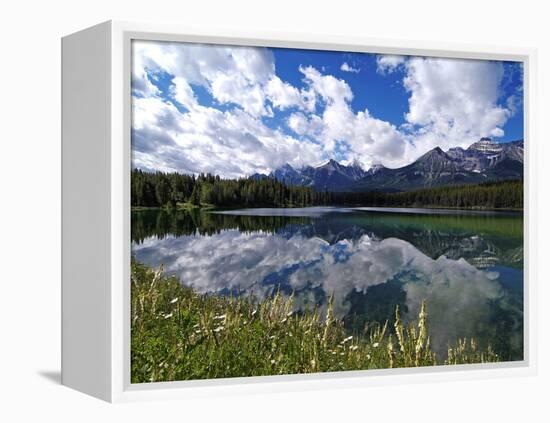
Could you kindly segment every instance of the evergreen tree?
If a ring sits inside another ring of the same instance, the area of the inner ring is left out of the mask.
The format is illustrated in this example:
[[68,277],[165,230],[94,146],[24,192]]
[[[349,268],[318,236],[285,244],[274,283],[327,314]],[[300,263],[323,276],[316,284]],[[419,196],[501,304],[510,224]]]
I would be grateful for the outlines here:
[[196,183],[195,186],[193,188],[192,195],[191,193],[190,200],[191,204],[195,205],[196,206],[200,206],[200,188]]

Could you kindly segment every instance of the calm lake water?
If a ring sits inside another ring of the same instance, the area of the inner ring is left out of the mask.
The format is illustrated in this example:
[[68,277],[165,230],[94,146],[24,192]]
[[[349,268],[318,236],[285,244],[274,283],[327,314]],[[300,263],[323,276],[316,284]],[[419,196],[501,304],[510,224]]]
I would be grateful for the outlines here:
[[521,360],[523,356],[523,221],[522,215],[479,212],[465,212],[415,209],[345,208],[313,207],[298,209],[251,209],[216,212],[198,212],[150,210],[132,212],[132,253],[137,260],[152,266],[163,264],[166,272],[178,276],[182,283],[200,292],[218,295],[246,295],[261,299],[278,291],[296,296],[296,310],[315,305],[324,308],[330,295],[334,296],[335,315],[343,319],[350,333],[361,331],[367,323],[382,322],[393,318],[395,306],[399,305],[404,320],[416,319],[422,299],[427,301],[431,343],[439,354],[444,354],[449,341],[473,336],[483,348],[489,343],[506,360]]

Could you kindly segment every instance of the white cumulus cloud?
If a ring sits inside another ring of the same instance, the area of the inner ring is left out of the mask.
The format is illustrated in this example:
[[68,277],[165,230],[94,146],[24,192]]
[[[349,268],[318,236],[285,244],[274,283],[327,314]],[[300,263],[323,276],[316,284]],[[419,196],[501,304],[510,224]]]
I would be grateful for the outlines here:
[[502,63],[488,61],[417,57],[409,59],[405,66],[404,86],[409,93],[409,110],[405,116],[408,123],[416,127],[416,143],[424,149],[438,145],[444,149],[455,146],[465,147],[482,136],[501,137],[504,133],[502,128],[511,115],[511,110],[498,104],[499,88],[503,74]]
[[346,62],[343,62],[340,68],[340,70],[345,71],[343,72],[358,73],[360,72],[360,70],[359,68],[355,68],[351,66]]
[[406,60],[406,56],[398,55],[378,55],[376,60],[377,62],[377,72],[382,74],[391,73],[395,71],[398,67],[404,64]]
[[[299,87],[277,76],[274,55],[269,49],[260,48],[135,41],[133,45],[132,87],[134,108],[132,135],[133,147],[133,165],[147,170],[179,171],[191,173],[210,172],[226,177],[240,177],[257,172],[266,173],[286,163],[299,167],[333,157],[347,163],[355,161],[367,168],[376,162],[389,167],[402,167],[437,145],[444,149],[457,146],[465,147],[483,136],[499,137],[504,135],[503,127],[516,110],[518,102],[514,96],[502,100],[500,91],[504,68],[500,62],[381,55],[376,56],[377,73],[384,75],[395,73],[408,96],[408,110],[404,116],[405,124],[399,126],[378,118],[368,109],[356,110],[352,108],[354,93],[348,82],[313,66],[299,66],[297,70],[303,77]],[[360,71],[344,61],[340,69],[346,72]],[[159,89],[161,78],[169,87],[168,93]],[[368,98],[370,91],[367,83],[361,96]],[[210,96],[205,104],[204,93]]]
[[[276,77],[271,51],[264,49],[200,45],[179,43],[134,42],[134,46],[132,139],[133,145],[133,166],[147,170],[175,171],[190,173],[210,172],[225,177],[240,177],[257,172],[266,173],[286,163],[298,167],[321,160],[322,151],[317,143],[303,142],[278,129],[269,128],[261,118],[273,115],[268,99],[278,110],[293,107],[309,110],[314,109],[315,96],[307,92],[303,92]],[[162,96],[149,77],[165,71],[171,78],[170,91],[173,101]],[[200,104],[193,86],[201,86],[208,91],[217,104],[230,106],[225,111],[215,105],[208,107]],[[179,110],[174,101],[185,109]]]
[[324,110],[320,115],[312,114],[308,116],[297,114],[292,115],[288,121],[289,127],[299,135],[307,135],[320,141],[326,155],[333,156],[337,151],[341,151],[342,145],[346,146],[346,160],[350,162],[355,161],[367,168],[374,163],[382,162],[387,166],[397,166],[405,164],[409,158],[411,147],[405,136],[393,125],[388,122],[373,117],[367,109],[356,113],[352,110],[351,103],[353,99],[353,93],[346,81],[338,79],[331,75],[324,75],[311,66],[299,69],[304,74],[306,83],[324,102]]

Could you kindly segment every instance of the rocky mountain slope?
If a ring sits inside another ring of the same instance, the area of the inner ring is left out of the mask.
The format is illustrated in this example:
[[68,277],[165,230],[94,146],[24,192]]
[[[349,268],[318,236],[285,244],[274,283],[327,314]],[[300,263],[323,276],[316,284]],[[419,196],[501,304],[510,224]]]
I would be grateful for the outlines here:
[[332,160],[318,167],[307,166],[301,169],[294,169],[289,163],[267,175],[253,175],[254,178],[271,177],[290,185],[312,186],[319,191],[370,191],[374,190],[389,191],[399,191],[438,186],[477,183],[496,180],[518,179],[523,177],[523,140],[505,143],[497,143],[488,138],[483,138],[464,149],[457,147],[445,152],[439,147],[432,149],[407,166],[395,169],[387,168],[381,165],[376,165],[365,171],[359,164],[347,166]]

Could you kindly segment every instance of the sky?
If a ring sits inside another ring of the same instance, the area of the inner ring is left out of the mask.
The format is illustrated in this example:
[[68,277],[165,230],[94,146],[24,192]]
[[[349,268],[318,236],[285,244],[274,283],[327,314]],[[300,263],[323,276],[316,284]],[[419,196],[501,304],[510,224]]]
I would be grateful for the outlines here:
[[211,173],[226,178],[244,177],[256,173],[267,173],[287,163],[297,168],[309,165],[316,166],[332,158],[345,164],[359,163],[365,170],[378,163],[391,168],[407,165],[432,148],[467,147],[484,136],[499,142],[523,139],[523,69],[521,63],[306,50],[142,41],[135,40],[132,46],[132,166],[146,171],[178,172],[190,174]]

